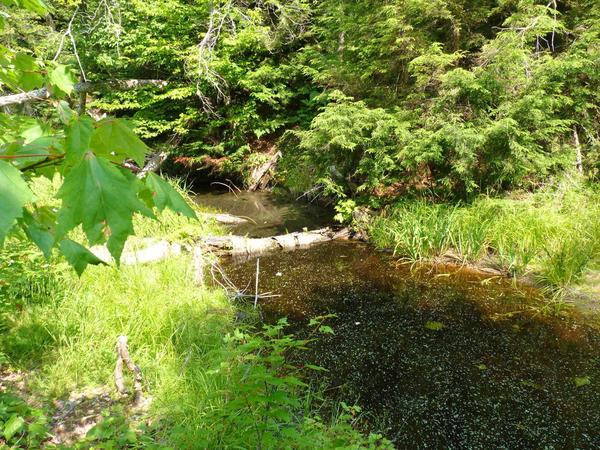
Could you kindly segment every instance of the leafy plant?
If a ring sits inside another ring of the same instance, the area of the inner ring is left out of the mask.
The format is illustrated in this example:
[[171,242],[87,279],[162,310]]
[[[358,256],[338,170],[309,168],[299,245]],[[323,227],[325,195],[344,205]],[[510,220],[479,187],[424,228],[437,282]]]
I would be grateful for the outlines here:
[[[140,179],[129,172],[124,163],[130,159],[142,167],[148,148],[123,120],[108,118],[95,122],[91,118],[73,111],[63,99],[75,91],[72,72],[67,66],[34,58],[30,55],[3,47],[0,62],[0,88],[14,90],[45,87],[52,95],[48,102],[56,108],[56,114],[46,119],[48,123],[15,114],[3,114],[0,123],[1,134],[0,143],[0,244],[10,235],[33,241],[48,258],[56,247],[80,275],[89,264],[98,264],[102,262],[79,243],[72,240],[72,231],[81,226],[90,246],[105,243],[118,263],[127,237],[133,234],[132,218],[136,213],[154,217],[153,207],[162,210],[166,207],[193,218],[194,213],[165,181],[151,174]],[[62,201],[57,209],[51,209],[40,203],[30,185],[35,176],[53,177],[57,174],[63,178],[62,185],[55,196]],[[15,3],[40,15],[46,12],[44,4],[38,0]]]
[[0,392],[0,445],[4,444],[10,446],[10,448],[39,448],[44,441],[49,437],[46,417],[42,410],[30,407],[20,398],[5,392]]

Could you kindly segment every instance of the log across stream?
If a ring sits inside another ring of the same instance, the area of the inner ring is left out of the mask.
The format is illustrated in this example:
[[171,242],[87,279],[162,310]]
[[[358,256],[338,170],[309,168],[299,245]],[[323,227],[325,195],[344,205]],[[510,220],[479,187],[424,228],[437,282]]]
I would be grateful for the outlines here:
[[[597,328],[570,314],[557,317],[539,313],[541,304],[534,290],[516,288],[506,279],[478,274],[463,270],[426,267],[418,268],[400,264],[390,255],[378,252],[365,243],[337,240],[309,247],[260,255],[260,290],[278,295],[259,299],[265,320],[272,321],[286,315],[294,332],[302,336],[309,318],[324,314],[337,314],[330,322],[336,334],[324,336],[303,355],[304,361],[323,366],[329,370],[318,375],[329,387],[328,394],[347,403],[361,405],[365,422],[389,436],[399,448],[484,448],[600,448],[600,333]],[[221,194],[225,212],[251,217],[258,225],[244,224],[244,233],[251,237],[261,237],[320,227],[320,211],[284,203],[265,194],[255,194],[241,199],[230,194]],[[242,258],[224,258],[223,267],[236,286],[254,286],[256,271],[256,255]],[[256,220],[273,216],[274,222]]]

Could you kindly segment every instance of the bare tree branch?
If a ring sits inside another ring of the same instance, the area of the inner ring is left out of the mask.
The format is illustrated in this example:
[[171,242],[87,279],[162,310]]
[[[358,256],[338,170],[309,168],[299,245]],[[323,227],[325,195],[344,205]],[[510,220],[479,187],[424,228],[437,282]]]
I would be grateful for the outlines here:
[[[74,89],[75,93],[92,92],[103,89],[120,90],[128,90],[146,86],[153,86],[163,88],[169,83],[164,80],[140,79],[132,79],[130,80],[116,80],[104,82],[83,82],[75,84]],[[47,88],[40,88],[32,91],[8,95],[0,97],[0,107],[17,104],[21,104],[32,101],[46,100],[51,96]]]

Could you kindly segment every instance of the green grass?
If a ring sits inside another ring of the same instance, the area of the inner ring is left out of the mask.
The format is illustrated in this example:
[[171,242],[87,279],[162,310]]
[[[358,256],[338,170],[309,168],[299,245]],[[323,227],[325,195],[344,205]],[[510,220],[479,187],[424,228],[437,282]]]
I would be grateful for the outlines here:
[[[322,448],[364,448],[365,439],[346,422],[351,416],[343,414],[332,422],[325,422],[318,417],[319,394],[298,387],[292,377],[290,386],[263,391],[263,378],[272,382],[282,379],[268,368],[273,361],[262,340],[254,338],[252,332],[238,342],[223,339],[228,333],[233,334],[240,325],[235,323],[235,309],[221,291],[199,288],[192,283],[191,260],[185,256],[149,265],[117,268],[100,266],[89,268],[79,280],[69,272],[43,275],[48,278],[62,277],[61,288],[48,299],[26,304],[25,308],[12,312],[8,327],[0,339],[0,346],[12,368],[30,372],[29,387],[35,396],[49,402],[92,387],[101,386],[113,393],[116,338],[122,334],[128,335],[131,357],[143,370],[145,395],[153,398],[147,417],[153,424],[150,430],[154,442],[177,448],[259,448],[258,441],[263,440],[262,448],[279,448],[274,442],[287,442],[291,448],[310,448],[317,443]],[[279,429],[285,433],[279,436],[266,432],[259,440],[253,426],[263,420],[268,429]],[[285,413],[276,425],[263,402],[281,403],[278,414]],[[287,345],[289,338],[274,341],[273,346]],[[370,436],[374,446],[383,443],[378,436]],[[108,436],[127,431],[111,430],[101,432]],[[289,403],[291,414],[286,418],[286,408]]]
[[502,268],[514,276],[532,275],[541,285],[555,291],[580,281],[588,269],[595,267],[600,258],[600,192],[596,186],[584,186],[574,181],[566,181],[538,192],[503,198],[480,197],[470,204],[435,204],[420,200],[411,200],[399,202],[373,221],[369,231],[374,244],[383,248],[393,248],[396,254],[410,261],[428,260],[450,251],[466,262],[476,262],[485,257],[491,257]]
[[[185,255],[152,264],[132,266],[90,266],[79,279],[63,261],[45,261],[37,250],[17,240],[10,240],[0,255],[0,364],[27,373],[29,394],[51,412],[54,401],[98,386],[114,395],[115,342],[119,335],[128,335],[131,358],[142,369],[144,394],[152,399],[149,409],[141,418],[133,419],[126,408],[111,409],[110,415],[78,448],[89,448],[92,439],[99,439],[116,448],[136,434],[129,431],[142,421],[151,423],[137,441],[137,447],[206,448],[279,448],[279,442],[289,448],[386,448],[380,436],[365,437],[349,425],[352,414],[343,410],[329,421],[319,418],[320,393],[301,386],[292,368],[283,365],[285,348],[294,343],[293,338],[236,323],[236,308],[220,289],[197,287],[193,281],[191,256]],[[135,225],[140,236],[180,239],[221,231],[212,222],[203,220],[192,221],[166,212],[158,223],[136,217]],[[228,334],[237,339],[225,339]]]

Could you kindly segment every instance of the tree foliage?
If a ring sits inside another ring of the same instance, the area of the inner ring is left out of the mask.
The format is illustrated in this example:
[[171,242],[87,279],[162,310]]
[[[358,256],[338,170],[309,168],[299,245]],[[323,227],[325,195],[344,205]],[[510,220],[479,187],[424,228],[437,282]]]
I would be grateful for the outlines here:
[[[23,236],[34,242],[48,258],[55,247],[80,274],[88,264],[97,264],[101,261],[75,240],[79,229],[83,231],[89,245],[106,244],[113,257],[118,262],[127,238],[134,233],[132,218],[135,213],[153,217],[153,208],[163,209],[167,206],[178,212],[193,216],[193,212],[175,190],[154,174],[147,174],[141,179],[132,174],[124,163],[130,160],[143,167],[148,148],[136,135],[125,121],[111,117],[96,121],[71,109],[68,100],[74,89],[74,74],[71,66],[52,61],[45,61],[25,49],[17,50],[3,45],[0,49],[0,87],[4,91],[25,91],[33,89],[46,88],[51,95],[48,101],[37,111],[9,110],[0,116],[0,244],[10,235]],[[39,176],[51,178],[58,177],[61,183],[54,202],[37,198],[29,182]],[[8,19],[13,11],[19,12],[21,7],[37,15],[46,13],[46,7],[40,0],[6,1]]]
[[[291,2],[230,0],[195,2],[172,0],[109,2],[101,0],[52,0],[50,21],[20,12],[4,24],[2,80],[4,90],[29,89],[47,84],[56,100],[67,99],[74,76],[73,68],[93,82],[137,77],[168,80],[167,88],[148,86],[129,91],[97,90],[90,108],[129,119],[129,124],[109,118],[95,123],[69,109],[66,102],[55,102],[58,114],[47,105],[35,108],[36,122],[30,114],[1,118],[5,150],[21,156],[9,163],[21,169],[35,163],[37,171],[47,170],[39,154],[49,153],[44,159],[64,158],[65,176],[88,151],[119,164],[127,157],[141,162],[146,147],[130,130],[157,146],[170,146],[176,157],[224,176],[238,176],[264,159],[253,154],[280,146],[284,151],[282,179],[293,190],[321,189],[337,198],[367,201],[376,206],[391,197],[407,194],[469,199],[480,193],[496,193],[515,188],[534,189],[556,174],[574,170],[580,152],[585,175],[595,180],[599,174],[600,8],[593,0],[476,0],[399,0],[371,1],[295,0]],[[14,196],[6,209],[29,200]],[[54,136],[49,130],[64,127],[64,135]],[[143,188],[135,195],[144,200]]]

